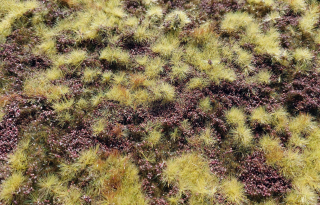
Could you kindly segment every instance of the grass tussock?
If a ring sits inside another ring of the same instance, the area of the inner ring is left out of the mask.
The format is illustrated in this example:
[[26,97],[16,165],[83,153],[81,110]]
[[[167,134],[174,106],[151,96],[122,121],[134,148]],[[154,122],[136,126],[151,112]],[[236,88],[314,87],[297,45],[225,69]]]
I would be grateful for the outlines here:
[[26,179],[21,172],[15,172],[3,182],[2,183],[0,195],[0,199],[6,202],[7,203],[11,203],[13,198],[14,194],[17,193],[25,181]]
[[270,114],[266,111],[264,107],[259,107],[255,109],[254,109],[251,114],[251,121],[253,122],[257,122],[261,124],[269,124],[271,120],[271,118]]
[[63,95],[68,93],[69,92],[69,88],[63,85],[56,85],[52,84],[46,76],[42,74],[40,74],[27,78],[26,80],[23,88],[25,93],[29,96],[39,96],[46,97],[50,100],[56,100],[60,99]]
[[3,15],[2,19],[0,23],[0,42],[4,42],[6,37],[10,35],[12,31],[12,25],[14,24],[15,20],[23,17],[24,13],[25,13],[30,10],[37,8],[40,4],[36,1],[28,1],[24,2],[14,1],[4,0],[0,2],[2,3],[1,15],[2,14]]
[[179,47],[179,43],[180,43],[178,39],[173,36],[164,36],[166,37],[162,37],[157,41],[155,43],[151,48],[153,52],[158,53],[162,56],[165,57],[169,57],[174,51],[176,49]]
[[252,16],[245,12],[233,12],[235,13],[230,12],[225,15],[224,18],[221,23],[221,29],[226,31],[229,32],[235,32],[241,29],[241,28],[245,28],[248,25],[254,21],[254,19]]
[[243,110],[240,109],[235,107],[232,107],[231,109],[226,112],[226,122],[227,120],[228,124],[238,126],[244,125],[246,121],[246,116],[243,111]]
[[238,126],[230,131],[230,132],[232,136],[235,141],[235,142],[239,143],[240,146],[249,147],[252,145],[253,135],[251,129],[245,125],[240,125]]
[[115,63],[120,65],[125,66],[130,62],[130,54],[119,48],[115,48],[107,47],[101,51],[100,58],[101,59],[105,60],[110,63]]
[[[139,183],[138,172],[135,166],[131,163],[129,159],[125,157],[121,157],[116,154],[111,154],[105,159],[101,159],[98,153],[98,147],[83,151],[82,151],[76,161],[70,164],[61,164],[61,171],[58,173],[45,176],[39,180],[38,187],[39,185],[39,197],[41,198],[54,197],[52,198],[65,204],[80,204],[84,202],[82,196],[85,194],[90,194],[94,203],[132,204],[146,204],[146,201],[141,190]],[[87,184],[85,188],[82,189],[72,185],[68,186],[68,182],[75,179],[80,173],[80,169],[83,175],[84,174],[91,178],[91,183]]]
[[217,180],[215,176],[210,173],[210,170],[205,159],[198,155],[194,153],[184,154],[180,157],[171,160],[167,162],[167,167],[164,172],[165,179],[169,184],[173,184],[177,186],[179,190],[178,194],[186,193],[186,191],[190,191],[194,195],[199,195],[204,198],[211,198],[216,191],[217,187]]
[[239,204],[243,203],[245,200],[246,199],[244,189],[244,185],[235,178],[231,178],[230,180],[224,180],[226,181],[222,182],[221,187],[223,194],[226,196],[227,200],[228,201],[232,203]]

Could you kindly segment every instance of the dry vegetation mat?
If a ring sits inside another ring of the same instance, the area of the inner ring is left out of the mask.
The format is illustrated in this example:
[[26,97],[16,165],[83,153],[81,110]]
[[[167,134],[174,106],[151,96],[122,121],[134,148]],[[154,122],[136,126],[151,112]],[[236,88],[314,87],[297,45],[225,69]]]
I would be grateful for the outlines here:
[[320,188],[320,17],[319,3],[315,0],[27,0],[0,0],[0,204],[77,205],[161,205],[258,204],[319,204]]

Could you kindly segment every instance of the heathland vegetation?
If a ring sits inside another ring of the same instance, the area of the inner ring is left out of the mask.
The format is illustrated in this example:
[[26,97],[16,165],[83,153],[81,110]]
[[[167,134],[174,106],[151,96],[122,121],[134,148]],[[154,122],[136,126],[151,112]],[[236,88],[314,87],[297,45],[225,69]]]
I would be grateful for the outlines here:
[[320,8],[317,0],[27,0],[0,0],[0,204],[78,205],[85,204],[131,205],[226,204],[320,204],[320,52]]

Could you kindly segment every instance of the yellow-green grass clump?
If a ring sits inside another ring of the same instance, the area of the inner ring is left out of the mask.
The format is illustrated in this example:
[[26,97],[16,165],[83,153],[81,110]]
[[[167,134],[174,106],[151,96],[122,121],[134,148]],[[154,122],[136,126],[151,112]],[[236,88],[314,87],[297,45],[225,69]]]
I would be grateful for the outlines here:
[[[315,128],[310,134],[308,137],[307,137],[310,143],[308,145],[308,149],[309,147],[310,151],[313,151],[318,150],[317,147],[319,143],[320,145],[320,130],[319,128]],[[312,154],[316,154],[313,156],[316,156],[317,152],[316,152]]]
[[280,171],[284,176],[289,178],[291,179],[297,177],[303,173],[304,160],[304,156],[301,154],[297,152],[290,149],[286,150],[280,146],[280,142],[278,139],[272,138],[268,136],[265,136],[260,142],[262,148],[266,154],[266,163],[273,166],[276,165],[280,167]]
[[146,76],[141,73],[134,73],[136,74],[131,74],[130,77],[130,85],[132,90],[144,87],[147,83],[147,76]]
[[179,43],[179,39],[174,36],[162,36],[164,37],[160,37],[151,48],[153,52],[158,53],[162,56],[164,57],[168,57],[171,56],[172,52],[179,47],[180,41]]
[[[11,107],[18,103],[22,115],[14,119],[12,126],[17,129],[19,145],[0,164],[4,165],[0,190],[0,201],[6,204],[21,203],[86,204],[88,199],[93,204],[142,204],[155,203],[158,198],[172,204],[212,204],[223,198],[225,204],[317,204],[320,187],[320,131],[316,110],[312,109],[307,113],[297,113],[301,110],[308,110],[303,103],[290,105],[286,100],[282,106],[290,108],[288,112],[282,107],[273,107],[267,102],[280,102],[288,89],[278,89],[280,85],[287,84],[289,89],[300,90],[299,82],[318,77],[314,71],[320,63],[317,47],[320,43],[319,14],[319,3],[315,0],[241,0],[232,2],[232,9],[226,4],[221,4],[226,10],[219,18],[219,12],[208,12],[212,6],[198,0],[185,2],[179,6],[175,2],[148,0],[131,1],[113,0],[57,0],[44,4],[37,1],[0,0],[0,43],[4,45],[0,53],[12,52],[0,61],[0,93],[6,93],[4,97],[0,96],[0,126],[10,131]],[[243,191],[245,183],[235,178],[242,170],[236,170],[248,157],[262,150],[267,165],[277,170],[286,179],[282,185],[290,189],[285,193],[259,198]],[[85,150],[86,144],[82,144],[74,150],[73,143],[60,142],[58,148],[54,147],[58,136],[72,137],[75,132],[81,140],[83,134],[90,133],[99,140],[91,142],[100,144],[109,152],[103,153],[98,147]],[[213,149],[229,150],[231,146],[237,152],[226,152],[227,158],[217,153],[214,157],[227,169],[225,173],[219,173],[220,184],[210,160],[206,158]],[[142,166],[138,168],[133,164],[150,163],[154,167],[168,161],[159,174],[150,178]],[[134,148],[114,152],[107,135],[110,130],[120,148],[130,141]],[[30,128],[42,129],[42,124],[48,137],[30,136],[32,143],[23,139]],[[167,112],[158,112],[159,108],[177,110],[170,122],[166,118]],[[147,150],[136,150],[135,142],[147,145]],[[38,180],[27,180],[30,171],[36,175]],[[51,18],[56,9],[64,15]],[[256,97],[266,97],[262,107]],[[307,98],[314,94],[305,85]],[[159,180],[170,185],[168,189],[160,185]],[[185,99],[189,95],[198,95],[198,99]],[[233,98],[232,103],[225,104],[225,98]],[[272,87],[272,93],[262,91],[267,87]],[[30,196],[24,192],[26,188],[31,188]],[[145,196],[143,190],[154,190]],[[125,155],[133,155],[134,163]],[[145,182],[142,189],[139,175]],[[231,91],[224,87],[236,85]],[[119,138],[128,134],[130,139]],[[30,35],[27,39],[21,38],[26,34]],[[217,118],[225,120],[225,126]],[[23,93],[19,93],[21,83]],[[30,153],[29,147],[36,149]],[[88,127],[82,123],[91,123]],[[161,147],[161,152],[155,151]]]
[[5,113],[1,108],[0,110],[0,122],[1,122],[5,115]]
[[256,77],[255,81],[261,84],[270,84],[271,79],[270,79],[272,75],[270,71],[266,70],[261,70],[263,71],[260,71],[256,74],[255,79]]
[[152,21],[158,21],[162,18],[163,14],[163,10],[162,7],[158,6],[152,6],[147,10],[146,17],[147,17]]
[[154,130],[150,132],[146,138],[146,142],[147,140],[150,144],[151,142],[152,147],[156,145],[160,142],[162,136],[162,132],[158,130]]
[[210,112],[212,109],[211,102],[209,97],[207,97],[205,98],[200,100],[199,102],[199,106],[202,111],[206,112]]
[[105,128],[106,124],[106,121],[104,119],[100,119],[96,121],[92,126],[93,133],[97,135],[103,132]]
[[91,103],[92,106],[95,107],[99,105],[105,97],[105,94],[104,93],[100,91],[99,93],[95,95],[90,99]]
[[239,65],[243,68],[251,67],[250,66],[251,62],[253,57],[253,55],[245,50],[244,50],[240,48],[235,48],[235,51],[237,55],[237,59],[236,60]]
[[160,57],[157,57],[153,58],[149,58],[147,62],[145,67],[145,71],[144,74],[149,78],[154,78],[158,77],[161,72],[162,72],[164,64],[164,62]]
[[193,136],[188,139],[188,142],[195,146],[206,147],[210,147],[215,145],[216,141],[216,139],[214,137],[213,131],[211,127],[208,124],[204,129],[199,132],[199,134]]
[[56,117],[58,121],[58,126],[59,124],[62,128],[63,127],[68,123],[70,123],[74,121],[75,119],[74,115],[71,114],[71,111],[70,113],[67,109],[66,111],[58,112]]
[[295,150],[291,149],[288,149],[284,154],[284,156],[278,164],[281,168],[280,170],[283,175],[288,178],[294,178],[300,175],[303,169],[305,163],[304,162],[304,155]]
[[216,139],[215,141],[212,130],[210,127],[211,126],[207,126],[200,134],[199,136],[199,140],[205,145],[207,146],[211,146],[215,144],[216,143]]
[[147,89],[139,89],[135,90],[132,94],[133,104],[134,107],[139,106],[147,106],[152,100],[152,98],[150,98],[151,94]]
[[230,110],[226,111],[225,115],[226,119],[226,120],[229,125],[236,126],[244,125],[246,122],[246,116],[242,109],[236,108],[237,107],[232,107]]
[[141,66],[146,66],[148,64],[149,56],[147,55],[137,55],[135,58],[136,63]]
[[[116,155],[111,155],[104,161],[95,161],[91,166],[90,170],[91,174],[95,176],[97,182],[102,181],[104,178],[105,182],[104,184],[97,183],[90,187],[93,195],[97,197],[102,194],[103,198],[107,200],[108,203],[119,205],[140,204],[147,204],[147,201],[144,196],[141,190],[141,186],[139,180],[138,174],[138,170],[130,160],[128,157],[123,157]],[[105,185],[110,184],[112,179],[118,179],[117,187],[112,188]]]
[[275,205],[279,204],[275,201],[277,200],[272,199],[269,199],[265,200],[262,202],[258,204],[260,205]]
[[248,25],[254,21],[254,17],[245,12],[228,12],[224,17],[221,23],[221,29],[226,31],[229,32],[234,32],[246,27]]
[[237,77],[235,71],[232,69],[225,68],[225,66],[221,64],[214,66],[213,68],[207,71],[206,72],[206,73],[211,81],[216,82],[214,83],[219,84],[220,82],[220,81],[224,80],[228,82],[233,82]]
[[26,139],[22,139],[24,140],[20,141],[17,147],[14,152],[10,153],[8,156],[8,162],[11,169],[12,170],[17,172],[21,172],[25,171],[28,167],[28,164],[29,160],[27,152],[30,145],[30,140]]
[[273,21],[271,22],[275,23],[277,19],[281,18],[281,13],[277,11],[272,11],[266,16],[265,21]]
[[238,204],[242,204],[246,199],[244,187],[244,185],[235,178],[233,176],[231,179],[227,179],[222,182],[221,186],[222,192],[228,201],[232,203]]
[[[53,30],[53,35],[55,35],[62,31],[67,30],[71,30],[76,31],[73,39],[78,42],[82,40],[90,39],[94,39],[98,37],[98,29],[102,27],[113,27],[118,26],[119,30],[123,30],[125,25],[120,19],[127,17],[125,11],[121,7],[123,2],[111,0],[106,3],[100,0],[91,3],[84,1],[64,1],[64,3],[70,7],[82,7],[81,11],[73,13],[73,14],[62,20],[57,23]],[[40,22],[43,17],[39,16],[33,21],[35,23]]]
[[97,153],[99,148],[97,145],[97,147],[82,151],[78,159],[77,158],[77,163],[79,164],[82,169],[93,164],[96,160],[98,158]]
[[139,25],[139,20],[138,18],[133,16],[134,17],[128,17],[126,20],[126,22],[124,22],[124,27],[126,26],[132,28],[130,27],[134,28],[137,27],[138,23]]
[[257,5],[261,5],[266,7],[270,7],[275,4],[274,0],[248,0],[246,1],[250,4]]
[[178,128],[175,128],[173,132],[170,133],[170,138],[174,141],[175,141],[179,138],[181,134]]
[[196,89],[200,89],[200,90],[208,86],[209,86],[209,82],[208,79],[203,78],[199,77],[194,77],[196,78],[192,78],[189,82],[188,81],[187,88],[191,90]]
[[164,22],[170,25],[169,28],[175,30],[182,28],[187,25],[187,24],[191,22],[187,15],[184,11],[180,10],[175,10],[165,16]]
[[179,64],[173,66],[171,71],[170,76],[172,80],[176,79],[178,80],[182,80],[186,78],[190,72],[190,69],[188,65],[183,63],[179,63]]
[[316,44],[320,44],[320,30],[318,29],[314,32],[314,36],[313,39],[314,37],[314,41]]
[[300,147],[301,149],[305,148],[308,143],[309,145],[309,143],[308,139],[305,138],[295,133],[292,133],[292,135],[288,142],[289,147]]
[[63,73],[60,69],[56,68],[51,68],[53,69],[48,69],[46,73],[46,78],[51,81],[52,80],[57,80],[62,78],[63,77]]
[[2,182],[1,187],[0,196],[0,200],[7,202],[9,204],[11,204],[13,198],[15,193],[18,192],[21,187],[26,180],[26,177],[20,172],[14,172],[13,174],[4,181]]
[[[48,196],[53,198],[54,200],[64,204],[83,204],[84,202],[82,196],[85,195],[90,196],[93,204],[103,204],[128,205],[130,204],[143,205],[148,203],[141,189],[141,185],[138,175],[138,170],[128,157],[123,157],[116,153],[107,154],[103,158],[99,153],[98,147],[87,150],[81,151],[80,156],[71,164],[60,163],[60,171],[55,174],[47,175],[41,178],[38,183],[39,189],[39,199],[46,199]],[[69,184],[74,180],[79,177],[79,174],[84,175],[90,178],[90,183],[86,184],[82,189],[75,184]]]
[[192,195],[197,195],[201,197],[208,200],[212,199],[216,191],[218,186],[218,182],[216,177],[211,172],[207,160],[197,153],[186,153],[178,157],[167,160],[167,168],[163,171],[165,181],[166,181],[170,184],[175,185],[179,188],[178,197],[180,197],[184,193],[190,191]]
[[102,82],[105,83],[109,83],[112,78],[113,74],[111,71],[107,71],[103,73],[102,76]]
[[264,135],[260,141],[260,145],[262,149],[265,153],[266,159],[267,164],[272,165],[274,165],[278,163],[283,159],[284,155],[284,150],[281,146],[280,144],[280,140],[277,138],[272,137],[268,135]]
[[306,48],[297,48],[293,53],[292,55],[295,60],[297,64],[297,70],[307,70],[312,61],[314,56],[310,50]]
[[100,58],[101,59],[105,60],[110,63],[115,63],[124,66],[128,66],[128,65],[130,61],[130,54],[126,51],[118,47],[113,48],[111,47],[107,47],[101,51]]
[[232,129],[231,130],[230,132],[232,136],[235,141],[241,147],[249,148],[252,144],[253,139],[253,135],[251,129],[245,125],[240,125]]
[[271,116],[265,109],[265,107],[261,106],[260,106],[256,108],[252,111],[251,116],[250,118],[252,123],[256,122],[262,124],[269,124],[271,121]]
[[86,59],[87,55],[87,53],[85,51],[81,50],[74,50],[69,53],[64,55],[58,56],[58,57],[55,62],[54,62],[56,66],[60,66],[65,64],[74,66],[78,66]]
[[112,84],[120,86],[120,85],[124,86],[128,83],[127,74],[126,72],[121,72],[113,74]]
[[293,11],[298,12],[300,12],[306,9],[307,5],[307,4],[305,0],[281,0],[289,4],[290,6],[293,10]]
[[300,204],[304,204],[308,205],[317,204],[318,198],[318,196],[316,192],[309,187],[307,186],[303,186],[301,187],[296,187],[295,189],[291,190],[289,194],[285,197],[287,198],[285,199],[288,204],[298,205]]
[[245,33],[244,33],[240,42],[242,43],[240,44],[247,43],[252,43],[257,44],[257,38],[258,38],[262,35],[262,31],[261,31],[259,23],[253,21],[246,26]]
[[157,35],[158,34],[156,30],[152,29],[152,30],[148,28],[148,25],[141,25],[140,27],[139,25],[134,33],[133,37],[136,42],[141,43],[145,43],[150,41],[154,39]]
[[40,177],[38,184],[40,188],[39,191],[39,197],[41,198],[45,198],[51,196],[53,196],[58,190],[56,188],[57,184],[59,184],[59,179],[56,175],[52,174],[49,175],[45,177],[41,178]]
[[207,22],[194,29],[192,35],[194,41],[198,44],[203,44],[209,41],[210,37],[211,39],[213,34],[212,29],[212,22]]
[[171,85],[165,82],[163,82],[155,85],[151,88],[153,92],[154,96],[154,100],[160,100],[164,102],[165,103],[169,102],[174,101],[176,95],[175,92],[175,88]]
[[12,170],[19,171],[25,171],[27,169],[28,165],[28,157],[24,150],[20,148],[20,149],[15,150],[15,152],[9,155],[8,156],[8,161],[10,166]]
[[57,53],[56,47],[56,43],[53,39],[49,39],[43,42],[39,45],[38,44],[37,49],[40,51],[38,52],[42,52],[46,54],[51,58],[53,58],[56,53]]
[[58,201],[64,204],[71,205],[71,204],[80,205],[83,203],[83,199],[81,197],[83,196],[83,192],[78,188],[77,188],[74,186],[66,187],[68,186],[57,186],[57,194],[55,194],[59,197],[57,197]]
[[[98,78],[101,73],[98,69],[96,69],[86,68],[83,73],[83,81],[86,83],[91,83],[98,79]],[[105,82],[105,77],[104,80]]]
[[10,35],[12,31],[12,26],[16,20],[21,18],[25,12],[26,13],[29,10],[35,9],[35,8],[39,7],[39,3],[36,1],[27,1],[23,2],[17,1],[12,1],[4,0],[2,1],[1,2],[1,7],[3,7],[0,12],[0,14],[4,13],[6,14],[5,16],[1,18],[0,27],[0,41],[1,43],[5,42],[6,38],[6,37]]
[[318,7],[311,7],[310,9],[306,11],[302,17],[299,22],[299,26],[301,30],[305,33],[309,33],[309,34],[313,32],[314,27],[317,22],[319,18],[319,14]]
[[260,54],[268,54],[272,56],[277,56],[281,55],[280,38],[280,33],[274,28],[270,28],[270,30],[266,32],[266,34],[257,35],[255,39],[255,43],[257,46],[255,49],[256,52]]
[[307,114],[303,114],[303,113],[290,120],[289,125],[289,129],[292,133],[300,135],[301,134],[310,134],[316,127],[316,125],[311,116]]
[[49,101],[53,100],[57,100],[61,98],[63,95],[68,93],[69,92],[69,88],[63,85],[55,85],[51,83],[45,74],[40,74],[33,76],[28,77],[24,82],[24,84],[23,89],[25,94],[29,96],[41,96],[46,97],[50,100]]
[[62,111],[71,109],[74,103],[74,99],[72,98],[70,99],[65,99],[54,103],[53,106],[53,107],[56,112],[60,112]]
[[88,100],[84,99],[85,98],[80,98],[77,102],[76,104],[76,108],[84,110],[88,108],[89,108],[89,104]]
[[[317,163],[313,161],[312,164],[308,162],[308,152],[305,152],[306,163],[307,167],[302,170],[301,174],[293,179],[292,183],[294,187],[302,187],[307,186],[313,189],[318,190],[320,187],[319,183],[320,181],[320,177],[318,173],[319,168],[317,166],[318,163]],[[313,165],[317,165],[315,166]]]
[[114,85],[106,94],[107,99],[110,100],[117,101],[121,104],[126,105],[130,105],[132,101],[132,96],[129,90],[123,86],[121,85]]
[[309,49],[305,48],[298,48],[294,51],[293,56],[293,58],[298,62],[308,62],[312,60],[313,56]]
[[275,110],[275,111],[271,113],[272,119],[272,124],[274,125],[277,132],[281,132],[285,130],[288,125],[289,120],[288,115],[289,117],[289,113],[283,108],[281,107]]

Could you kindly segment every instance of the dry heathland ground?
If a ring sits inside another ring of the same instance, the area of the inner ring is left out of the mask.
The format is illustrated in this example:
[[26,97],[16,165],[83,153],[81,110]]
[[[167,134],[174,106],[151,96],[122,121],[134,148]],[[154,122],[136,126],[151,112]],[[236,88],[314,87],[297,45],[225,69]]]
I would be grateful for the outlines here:
[[0,204],[110,205],[229,204],[319,204],[320,184],[320,54],[320,23],[319,3],[313,0],[42,0],[0,0]]

